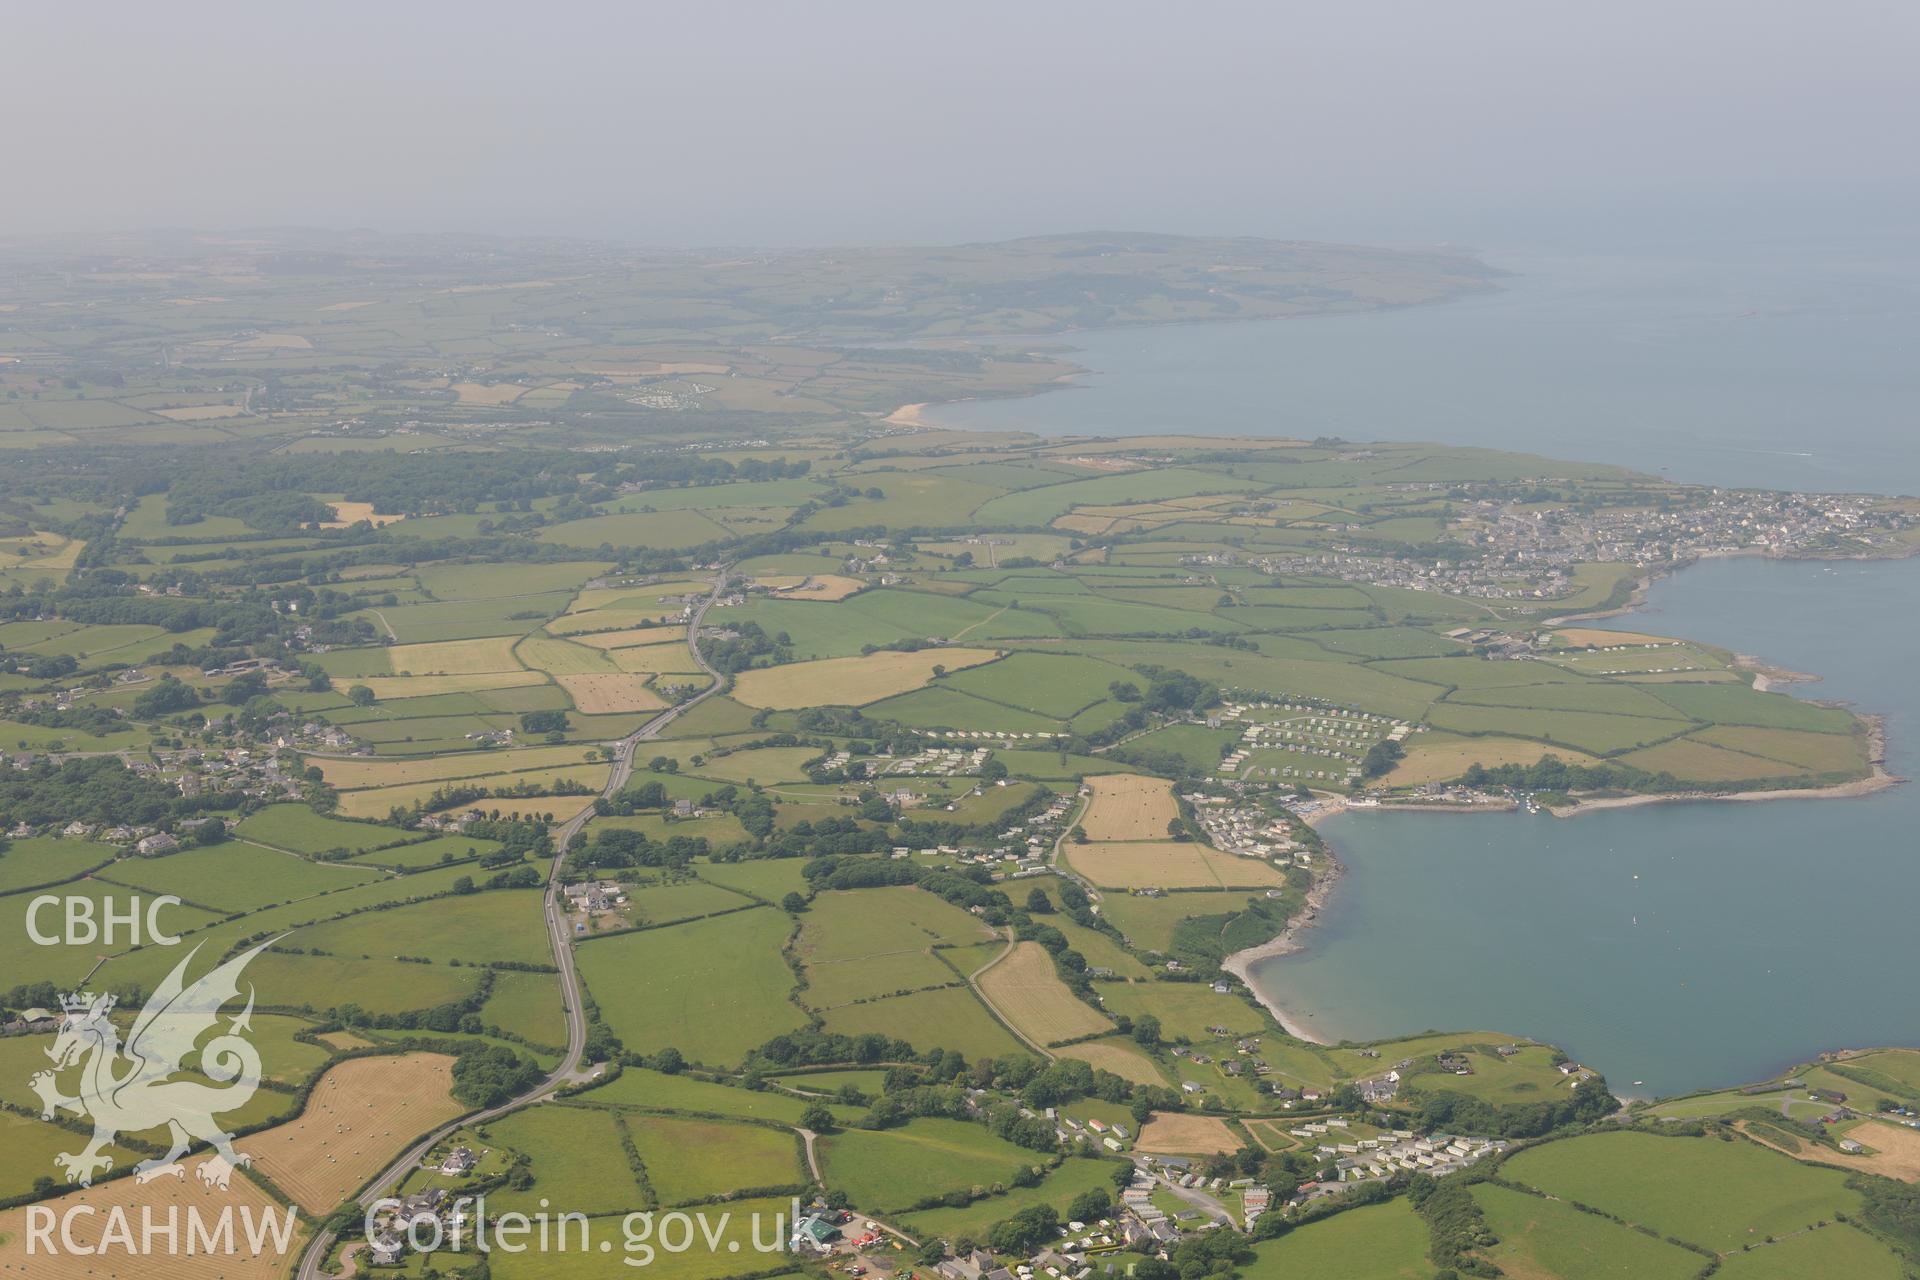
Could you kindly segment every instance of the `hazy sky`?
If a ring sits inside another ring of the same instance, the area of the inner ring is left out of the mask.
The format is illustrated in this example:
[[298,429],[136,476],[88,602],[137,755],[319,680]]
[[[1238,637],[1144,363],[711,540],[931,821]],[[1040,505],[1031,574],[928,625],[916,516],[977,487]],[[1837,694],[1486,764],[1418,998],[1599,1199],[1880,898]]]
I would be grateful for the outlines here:
[[1711,220],[1807,202],[1830,208],[1898,200],[1916,187],[1920,7],[1911,0],[1280,0],[1268,4],[931,2],[657,3],[142,3],[10,6],[0,30],[0,106],[8,123],[0,231],[280,224],[583,234],[657,243],[850,243],[954,241],[1093,227],[1413,239],[1465,238],[1546,210],[1561,218],[1626,202]]

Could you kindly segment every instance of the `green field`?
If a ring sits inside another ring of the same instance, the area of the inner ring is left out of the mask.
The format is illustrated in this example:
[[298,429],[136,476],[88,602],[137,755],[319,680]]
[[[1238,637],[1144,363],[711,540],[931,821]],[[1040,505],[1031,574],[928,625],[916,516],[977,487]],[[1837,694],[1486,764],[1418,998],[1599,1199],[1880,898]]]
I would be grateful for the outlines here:
[[1009,1186],[1004,1194],[986,1197],[962,1208],[934,1208],[908,1213],[901,1218],[902,1227],[923,1239],[930,1237],[951,1241],[965,1236],[984,1241],[991,1226],[1034,1204],[1049,1204],[1064,1218],[1069,1202],[1082,1193],[1099,1187],[1111,1192],[1113,1161],[1069,1158],[1048,1173],[1039,1185],[1025,1188]]
[[480,892],[384,910],[365,912],[334,922],[310,926],[300,932],[295,943],[310,950],[357,958],[388,956],[424,957],[441,963],[457,960],[467,965],[495,960],[542,965],[552,960],[541,908],[542,891],[535,889],[510,889]]
[[1845,1223],[1838,1223],[1729,1256],[1718,1274],[1733,1280],[1905,1280],[1913,1274],[1910,1266],[1886,1245],[1859,1228]]
[[1691,1280],[1706,1262],[1701,1255],[1553,1199],[1535,1196],[1484,1183],[1472,1190],[1499,1242],[1486,1255],[1510,1275],[1551,1275],[1566,1280],[1601,1280],[1605,1277],[1629,1276],[1646,1280]]
[[1016,1169],[1036,1163],[1035,1153],[996,1138],[981,1126],[953,1120],[921,1119],[897,1129],[877,1131],[847,1130],[824,1138],[818,1146],[828,1184],[846,1191],[854,1203],[878,1212],[898,1211],[951,1190],[1011,1181]]
[[230,841],[213,847],[183,850],[157,859],[126,858],[99,874],[99,878],[157,894],[173,894],[190,903],[227,913],[247,912],[376,880],[380,873],[370,868],[340,864],[320,864],[242,841]]
[[[642,1068],[628,1067],[615,1079],[583,1094],[581,1100],[655,1112],[677,1112],[768,1121],[795,1126],[811,1102],[776,1090],[753,1090],[700,1080],[688,1075],[668,1075]],[[849,1121],[860,1114],[859,1109],[835,1108],[835,1114]]]
[[632,1050],[648,1052],[672,1045],[692,1061],[721,1065],[736,1063],[750,1050],[775,1035],[803,1024],[803,1016],[787,997],[795,981],[780,952],[791,926],[785,913],[761,907],[716,918],[596,940],[579,947],[578,964],[587,987],[613,1031]]
[[308,854],[317,854],[339,849],[361,852],[399,843],[410,838],[408,833],[386,826],[341,820],[324,816],[303,805],[283,804],[268,806],[247,817],[238,827],[238,835],[267,845]]
[[1628,1222],[1717,1251],[1736,1249],[1771,1235],[1780,1237],[1859,1209],[1859,1194],[1846,1188],[1844,1172],[1807,1165],[1746,1142],[1622,1133],[1599,1134],[1551,1144],[1515,1155],[1502,1169],[1507,1179],[1620,1216]]
[[1256,1260],[1241,1270],[1248,1280],[1287,1280],[1299,1276],[1337,1276],[1344,1280],[1427,1280],[1434,1272],[1428,1257],[1428,1227],[1403,1198],[1388,1203],[1347,1210],[1321,1222],[1312,1223],[1256,1247]]
[[600,1110],[566,1105],[543,1105],[489,1123],[480,1130],[482,1138],[530,1158],[534,1184],[524,1192],[503,1188],[489,1194],[489,1203],[497,1203],[501,1211],[537,1212],[544,1200],[556,1210],[591,1214],[629,1211],[645,1207],[645,1200],[620,1141],[619,1129]]
[[7,841],[4,852],[0,852],[0,893],[11,893],[72,879],[112,860],[118,852],[114,847],[81,840],[35,837]]
[[1030,1052],[1007,1031],[967,987],[951,986],[841,1006],[828,1010],[823,1017],[827,1030],[848,1035],[878,1034],[903,1040],[921,1051],[934,1048],[955,1049],[970,1059]]
[[783,1187],[798,1187],[804,1180],[798,1139],[795,1133],[758,1125],[701,1119],[634,1115],[622,1120],[640,1156],[660,1205],[687,1204],[717,1196],[729,1197],[746,1188],[767,1191]]

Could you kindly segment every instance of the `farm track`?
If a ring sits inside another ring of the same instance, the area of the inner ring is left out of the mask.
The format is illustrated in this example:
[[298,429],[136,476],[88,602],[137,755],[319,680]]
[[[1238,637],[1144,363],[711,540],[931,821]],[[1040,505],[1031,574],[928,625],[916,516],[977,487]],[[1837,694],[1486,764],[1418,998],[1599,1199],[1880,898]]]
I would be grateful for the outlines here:
[[[367,1185],[356,1201],[363,1210],[390,1191],[439,1142],[465,1126],[487,1122],[549,1098],[565,1086],[582,1080],[579,1068],[585,1051],[586,1031],[584,999],[559,894],[569,847],[593,813],[590,807],[556,830],[554,858],[545,894],[544,913],[568,1018],[568,1047],[561,1061],[544,1080],[526,1093],[496,1107],[458,1117],[416,1141]],[[632,773],[634,756],[639,742],[655,737],[672,721],[722,688],[721,676],[699,652],[698,635],[706,613],[724,589],[728,571],[724,567],[716,572],[711,592],[689,619],[686,642],[694,659],[712,681],[709,687],[680,705],[665,710],[618,743],[615,763],[602,794],[610,797],[624,786]],[[323,1265],[338,1235],[323,1228],[309,1241],[295,1273],[297,1280],[327,1280]]]

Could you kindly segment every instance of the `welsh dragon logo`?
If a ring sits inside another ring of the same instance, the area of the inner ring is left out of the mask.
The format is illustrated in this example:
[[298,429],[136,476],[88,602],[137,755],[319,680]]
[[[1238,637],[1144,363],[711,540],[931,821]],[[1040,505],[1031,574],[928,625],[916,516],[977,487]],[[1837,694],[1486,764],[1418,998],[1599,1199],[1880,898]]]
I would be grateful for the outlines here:
[[[218,1029],[221,1008],[239,996],[241,971],[270,941],[240,955],[187,986],[183,978],[198,945],[167,976],[132,1023],[124,1044],[111,1018],[114,996],[77,993],[62,997],[63,1019],[48,1055],[55,1067],[33,1075],[30,1085],[42,1101],[44,1120],[62,1110],[93,1119],[94,1134],[82,1152],[57,1154],[53,1160],[68,1182],[86,1186],[114,1163],[104,1151],[118,1135],[167,1128],[171,1142],[167,1155],[137,1163],[135,1177],[143,1183],[161,1176],[184,1177],[181,1159],[195,1142],[211,1145],[214,1153],[196,1173],[209,1186],[227,1189],[233,1170],[252,1161],[233,1149],[232,1138],[212,1117],[241,1107],[256,1093],[263,1069],[257,1049],[246,1039],[255,1000],[249,985],[245,1009],[202,1048],[200,1038]],[[81,1074],[78,1094],[62,1093],[58,1075],[77,1067]],[[226,1086],[217,1088],[196,1079],[172,1078],[193,1073]]]

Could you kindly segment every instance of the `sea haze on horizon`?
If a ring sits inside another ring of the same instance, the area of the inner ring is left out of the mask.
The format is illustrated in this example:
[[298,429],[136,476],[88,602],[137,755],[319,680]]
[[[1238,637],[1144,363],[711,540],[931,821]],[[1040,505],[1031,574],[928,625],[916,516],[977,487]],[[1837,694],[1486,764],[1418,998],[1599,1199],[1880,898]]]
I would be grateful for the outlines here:
[[1088,331],[1059,337],[1090,372],[1070,388],[1029,398],[932,406],[925,419],[951,427],[1101,434],[1202,434],[1436,441],[1619,464],[1678,480],[1739,486],[1920,494],[1920,237],[1877,237],[1868,249],[1846,240],[1730,248],[1705,244],[1653,253],[1486,252],[1486,261],[1515,273],[1498,293],[1406,310],[1271,321]]

